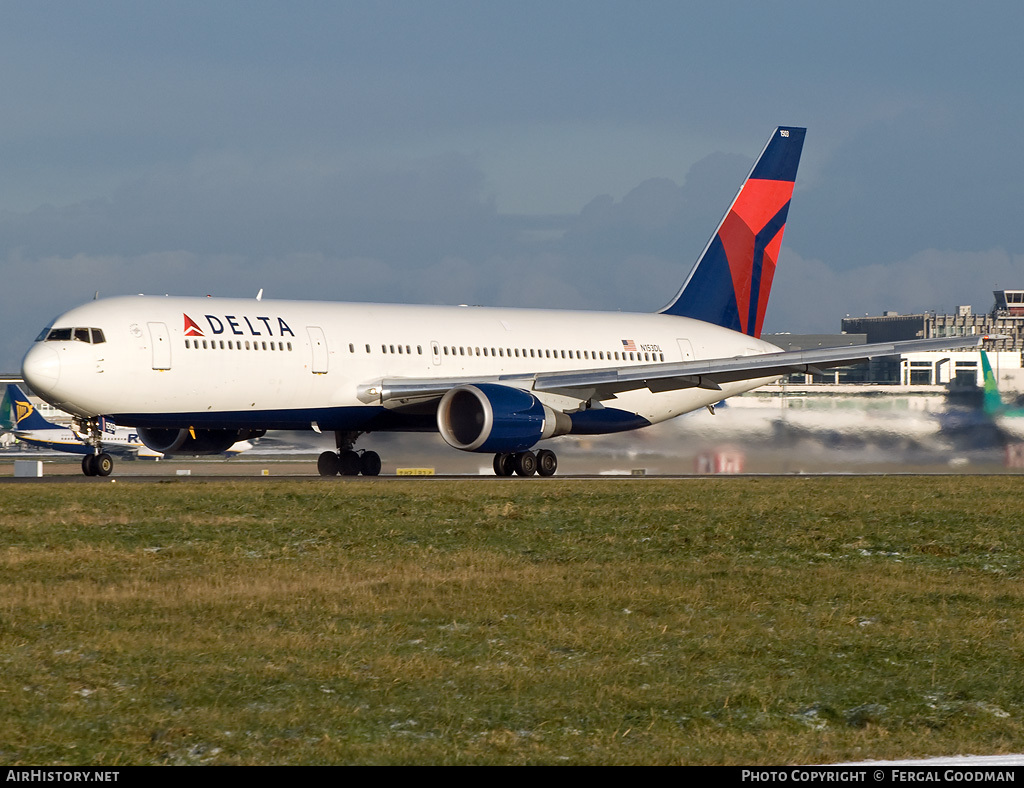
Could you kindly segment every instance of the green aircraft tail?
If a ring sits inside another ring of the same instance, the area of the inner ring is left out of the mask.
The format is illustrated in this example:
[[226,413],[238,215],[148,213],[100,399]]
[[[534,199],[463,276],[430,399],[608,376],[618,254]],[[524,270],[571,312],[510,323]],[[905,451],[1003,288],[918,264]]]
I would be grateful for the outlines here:
[[11,399],[5,386],[2,400],[0,403],[0,429],[7,431],[13,430],[16,426],[13,414],[13,408]]
[[980,351],[984,381],[983,394],[983,409],[986,414],[991,415],[996,415],[1004,410],[1004,405],[998,389],[997,381],[986,353],[984,350]]

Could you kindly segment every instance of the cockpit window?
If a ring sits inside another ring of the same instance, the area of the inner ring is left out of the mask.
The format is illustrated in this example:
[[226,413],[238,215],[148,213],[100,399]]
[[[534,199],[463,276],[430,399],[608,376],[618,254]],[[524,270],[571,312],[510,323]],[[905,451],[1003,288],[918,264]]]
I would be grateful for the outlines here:
[[99,328],[81,327],[73,328],[50,328],[44,331],[36,341],[68,341],[73,339],[81,342],[94,344],[105,343],[105,337],[103,331]]

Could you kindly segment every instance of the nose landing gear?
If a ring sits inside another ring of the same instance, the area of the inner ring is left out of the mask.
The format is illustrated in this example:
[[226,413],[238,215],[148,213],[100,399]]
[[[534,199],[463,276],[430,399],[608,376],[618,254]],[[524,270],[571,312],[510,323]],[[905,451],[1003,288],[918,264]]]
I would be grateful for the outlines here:
[[114,461],[110,454],[102,451],[102,432],[99,419],[95,418],[87,419],[75,418],[72,423],[72,430],[79,439],[92,448],[92,453],[84,455],[81,466],[83,473],[87,476],[109,476],[114,468]]
[[114,466],[113,458],[108,454],[103,452],[84,455],[82,462],[82,471],[87,476],[108,476],[112,473]]

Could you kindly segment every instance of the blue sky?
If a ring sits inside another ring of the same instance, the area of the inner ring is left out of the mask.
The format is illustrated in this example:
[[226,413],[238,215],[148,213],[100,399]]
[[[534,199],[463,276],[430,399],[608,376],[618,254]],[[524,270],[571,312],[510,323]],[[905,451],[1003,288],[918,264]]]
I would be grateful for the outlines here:
[[0,1],[0,249],[4,271],[0,369],[14,371],[31,340],[50,317],[93,296],[136,292],[280,297],[640,310],[658,309],[674,294],[769,133],[779,123],[809,128],[766,326],[769,331],[837,331],[842,315],[992,305],[992,289],[1024,286],[1024,161],[1020,153],[1024,108],[1018,81],[1024,6],[1008,2],[953,6],[926,2],[836,4],[814,3],[557,2],[169,2],[17,3]]

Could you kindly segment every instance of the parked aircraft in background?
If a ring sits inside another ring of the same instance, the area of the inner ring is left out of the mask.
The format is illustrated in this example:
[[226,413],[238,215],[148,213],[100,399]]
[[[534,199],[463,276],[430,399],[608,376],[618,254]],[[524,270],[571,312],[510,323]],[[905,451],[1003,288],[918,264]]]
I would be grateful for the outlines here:
[[[113,421],[100,417],[99,423],[102,450],[98,452],[86,442],[86,437],[69,428],[57,425],[49,421],[36,411],[30,400],[16,384],[7,384],[0,411],[0,427],[12,433],[19,441],[42,448],[83,455],[82,464],[83,473],[90,476],[107,476],[112,472],[114,464],[112,455],[158,459],[165,455],[150,449],[139,438],[137,430],[116,425]],[[245,442],[231,447],[228,451],[235,453],[251,448],[252,444]]]
[[982,370],[984,378],[983,403],[983,408],[986,415],[993,420],[1000,431],[1018,441],[1024,440],[1024,408],[1014,405],[1006,405],[999,390],[996,376],[985,351],[981,351]]
[[333,431],[338,449],[322,453],[317,466],[322,475],[378,475],[382,463],[377,453],[353,450],[358,436],[373,431],[437,431],[455,450],[492,453],[497,475],[555,474],[558,460],[551,449],[532,450],[539,442],[561,435],[593,435],[638,429],[707,406],[795,371],[803,372],[916,350],[977,346],[981,337],[951,338],[784,352],[760,337],[805,134],[804,128],[777,127],[680,290],[659,313],[643,314],[499,308],[277,301],[235,299],[131,296],[93,301],[60,315],[44,329],[22,363],[25,378],[41,398],[76,415],[78,427],[95,444],[102,436],[102,416],[137,428],[140,440],[156,452],[214,453],[268,430]]

